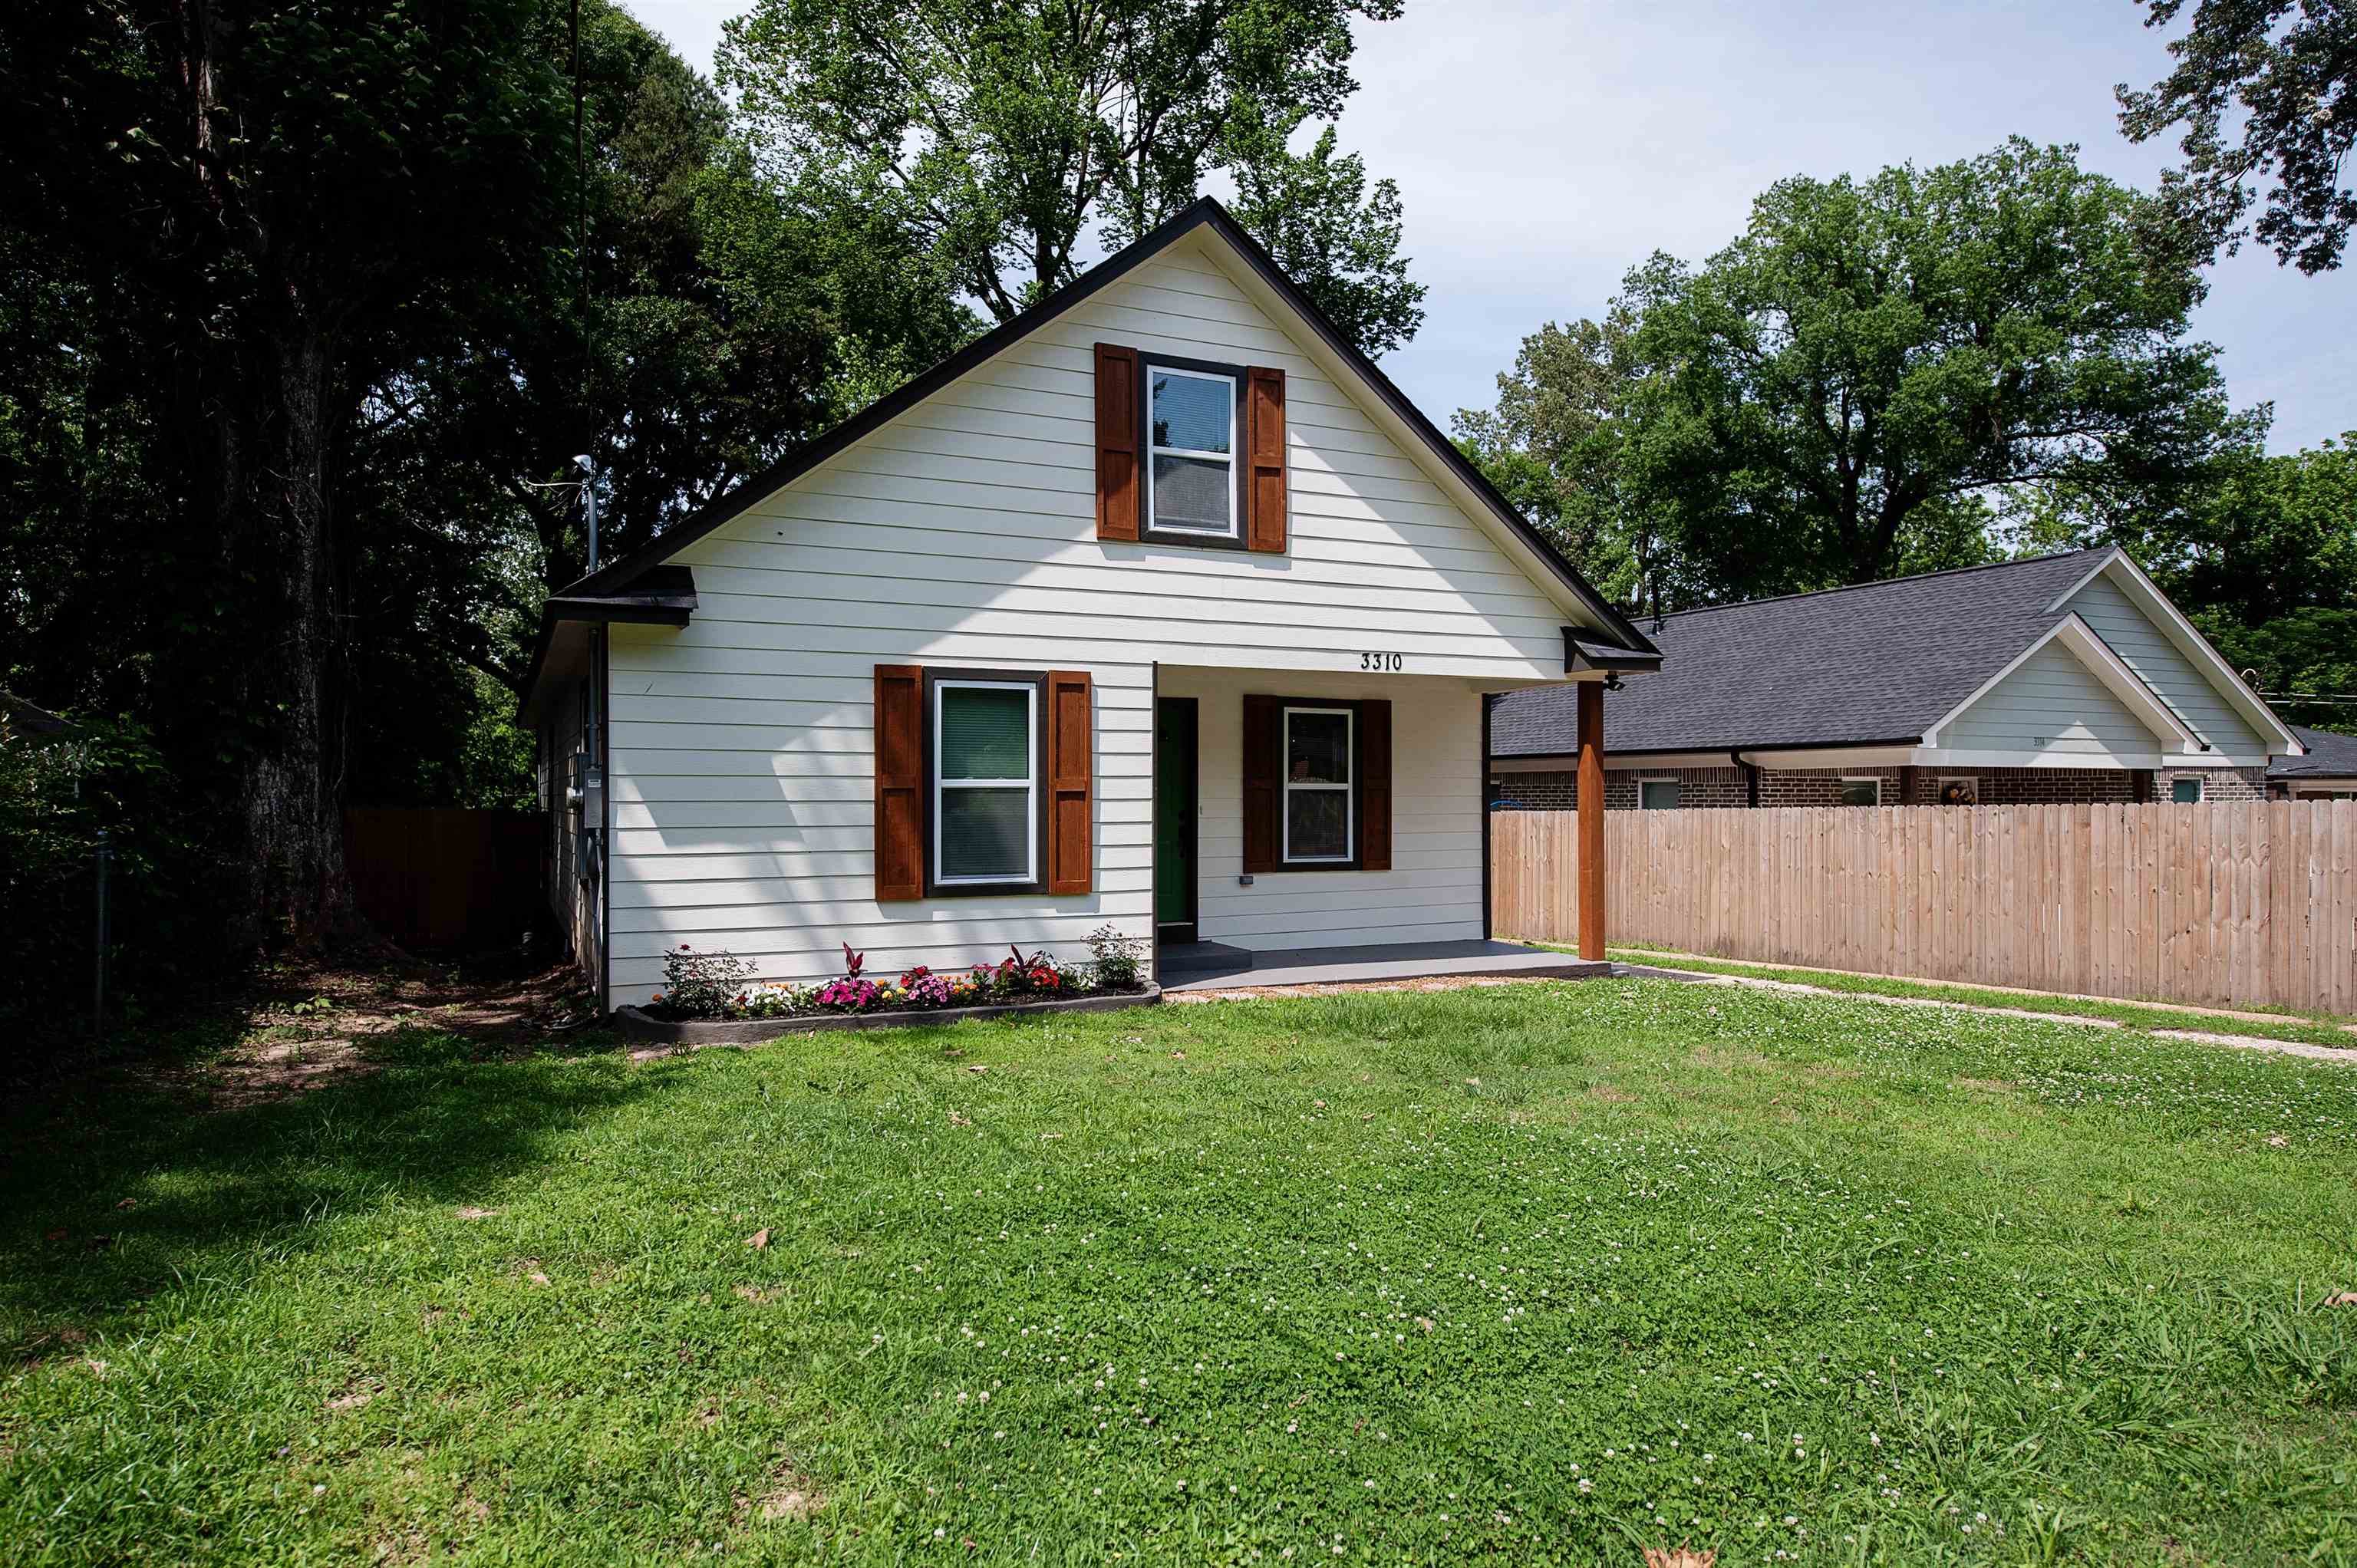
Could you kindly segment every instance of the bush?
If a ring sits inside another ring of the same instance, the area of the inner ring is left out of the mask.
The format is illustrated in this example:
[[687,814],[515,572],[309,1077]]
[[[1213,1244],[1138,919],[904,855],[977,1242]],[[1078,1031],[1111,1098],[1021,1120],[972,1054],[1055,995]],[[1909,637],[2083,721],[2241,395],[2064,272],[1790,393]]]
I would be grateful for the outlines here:
[[1110,990],[1129,990],[1139,986],[1144,943],[1109,923],[1095,929],[1087,940],[1094,959],[1093,972],[1097,986]]
[[665,986],[652,1000],[666,1011],[684,1017],[718,1019],[730,1016],[743,998],[743,982],[752,972],[751,966],[726,950],[698,954],[686,943],[664,954]]

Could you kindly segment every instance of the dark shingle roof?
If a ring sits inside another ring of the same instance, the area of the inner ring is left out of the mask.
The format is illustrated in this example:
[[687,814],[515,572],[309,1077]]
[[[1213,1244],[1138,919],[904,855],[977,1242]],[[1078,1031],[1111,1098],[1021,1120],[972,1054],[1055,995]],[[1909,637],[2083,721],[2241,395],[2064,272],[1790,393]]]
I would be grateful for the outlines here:
[[[1674,751],[1913,741],[2062,618],[2053,601],[2092,572],[2107,551],[2096,549],[1674,614],[1648,633],[1663,656],[1660,672],[1639,675],[1605,699],[1609,751]],[[1492,715],[1491,753],[1502,757],[1568,754],[1577,747],[1576,697],[1567,686],[1514,692],[1499,699]]]
[[2292,725],[2292,733],[2307,749],[2307,756],[2276,757],[2266,771],[2270,779],[2329,777],[2357,777],[2357,736]]

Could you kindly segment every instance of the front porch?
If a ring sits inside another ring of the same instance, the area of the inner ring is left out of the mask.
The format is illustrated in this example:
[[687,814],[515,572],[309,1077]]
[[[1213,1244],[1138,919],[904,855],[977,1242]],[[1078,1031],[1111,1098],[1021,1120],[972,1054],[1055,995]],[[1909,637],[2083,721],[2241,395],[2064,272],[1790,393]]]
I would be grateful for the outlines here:
[[1611,964],[1501,941],[1471,940],[1253,950],[1216,941],[1165,943],[1160,948],[1158,977],[1165,993],[1175,992],[1394,981],[1443,977],[1596,979],[1611,973]]

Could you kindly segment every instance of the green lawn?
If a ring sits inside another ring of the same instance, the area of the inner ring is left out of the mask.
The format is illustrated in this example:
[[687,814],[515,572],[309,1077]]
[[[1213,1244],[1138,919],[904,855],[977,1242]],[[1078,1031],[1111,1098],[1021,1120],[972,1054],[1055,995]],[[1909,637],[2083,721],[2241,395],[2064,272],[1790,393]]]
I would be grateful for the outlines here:
[[2320,1304],[2357,1281],[2357,1069],[2014,1020],[1628,981],[1181,1006],[1020,1025],[826,1036],[644,1064],[594,1051],[508,1058],[432,1030],[393,1036],[380,1072],[268,1106],[210,1113],[117,1084],[7,1125],[0,1260],[0,1534],[9,1563],[674,1560],[1637,1562],[1640,1545],[1690,1538],[1722,1562],[2357,1562],[2357,1308]]
[[[1811,985],[1831,990],[1934,1000],[2105,1019],[2146,1030],[2189,1030],[2296,1041],[2357,1052],[2357,1034],[2343,1026],[2356,1021],[2330,1014],[2273,1013],[2268,1021],[2112,999],[2080,998],[2056,993],[1996,990],[1957,983],[1667,954],[1642,949],[1609,948],[1611,958],[1628,963]],[[1550,950],[1576,952],[1576,948],[1533,942]]]

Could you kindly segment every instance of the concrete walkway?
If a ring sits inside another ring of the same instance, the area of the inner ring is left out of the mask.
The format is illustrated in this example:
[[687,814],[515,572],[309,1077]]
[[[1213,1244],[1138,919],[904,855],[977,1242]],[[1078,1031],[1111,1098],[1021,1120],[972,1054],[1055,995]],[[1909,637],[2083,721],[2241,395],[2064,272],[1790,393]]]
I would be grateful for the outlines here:
[[[1812,984],[1641,964],[1615,965],[1616,972],[1701,984],[1749,989],[1900,1006],[1954,1011],[2103,1029],[2130,1028],[2119,1020],[2079,1015],[1827,988]],[[2233,1047],[2357,1067],[2357,1051],[2283,1039],[2187,1029],[2145,1030],[2158,1037]]]

